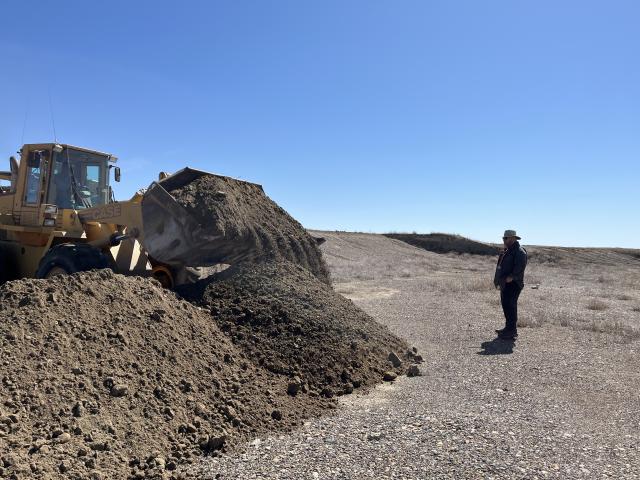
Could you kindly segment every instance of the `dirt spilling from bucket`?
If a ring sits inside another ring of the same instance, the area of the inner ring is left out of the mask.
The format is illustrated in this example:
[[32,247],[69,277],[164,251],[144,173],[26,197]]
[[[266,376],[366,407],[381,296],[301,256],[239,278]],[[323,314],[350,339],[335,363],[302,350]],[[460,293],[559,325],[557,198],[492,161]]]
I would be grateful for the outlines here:
[[296,263],[306,268],[324,282],[329,284],[329,271],[324,261],[316,240],[306,231],[304,227],[265,194],[261,186],[227,177],[212,175],[207,175],[197,179],[186,185],[170,191],[174,198],[194,217],[211,239],[210,247],[217,257],[215,260],[219,263],[233,264],[244,261],[255,261],[261,258],[285,259]]
[[328,397],[351,392],[356,388],[378,383],[389,366],[388,355],[391,350],[403,354],[408,351],[405,343],[353,304],[297,264],[280,261],[267,261],[259,263],[242,263],[214,276],[180,289],[180,293],[193,302],[208,309],[219,326],[232,340],[236,346],[268,371],[292,378],[313,393]]

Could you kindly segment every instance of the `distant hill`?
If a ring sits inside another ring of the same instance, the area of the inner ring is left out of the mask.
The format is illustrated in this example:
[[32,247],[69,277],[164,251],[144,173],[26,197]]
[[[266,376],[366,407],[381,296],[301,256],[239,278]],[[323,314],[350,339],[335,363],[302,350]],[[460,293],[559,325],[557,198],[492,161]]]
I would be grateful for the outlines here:
[[389,233],[384,236],[403,241],[411,245],[430,251],[438,253],[464,253],[478,255],[497,255],[500,247],[472,240],[459,235],[439,233],[422,234],[412,233]]
[[551,264],[568,265],[579,263],[606,265],[628,265],[640,267],[640,250],[635,249],[613,248],[564,247],[542,246],[525,246],[531,260],[540,264]]

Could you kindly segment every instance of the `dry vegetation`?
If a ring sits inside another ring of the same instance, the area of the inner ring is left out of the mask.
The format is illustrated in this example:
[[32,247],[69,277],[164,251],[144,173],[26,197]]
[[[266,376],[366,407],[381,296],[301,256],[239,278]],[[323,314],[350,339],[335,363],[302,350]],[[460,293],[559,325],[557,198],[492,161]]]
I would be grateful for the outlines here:
[[565,259],[562,265],[555,264],[537,265],[533,259],[530,270],[533,275],[541,275],[538,289],[526,292],[521,303],[521,323],[525,326],[539,326],[547,323],[602,333],[611,333],[631,338],[640,337],[640,317],[632,302],[639,301],[638,289],[640,285],[640,262],[634,261],[617,265],[609,263],[585,263],[579,256],[572,265]]
[[587,306],[588,310],[601,311],[606,310],[609,306],[608,304],[603,301],[599,299],[595,298],[588,301]]

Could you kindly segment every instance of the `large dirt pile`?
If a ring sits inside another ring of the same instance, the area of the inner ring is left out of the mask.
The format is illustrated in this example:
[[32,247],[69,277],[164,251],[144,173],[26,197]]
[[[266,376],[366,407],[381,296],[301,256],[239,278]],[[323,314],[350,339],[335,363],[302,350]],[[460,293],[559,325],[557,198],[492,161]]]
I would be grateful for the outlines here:
[[289,429],[304,419],[333,406],[329,400],[317,396],[287,394],[289,380],[258,367],[230,342],[207,313],[163,289],[153,280],[116,275],[106,270],[44,280],[24,280],[6,283],[0,290],[0,478],[165,478],[171,476],[180,465],[270,429]]
[[329,272],[315,239],[307,233],[303,226],[267,196],[259,185],[220,176],[208,175],[199,178],[184,186],[169,191],[173,196],[200,224],[209,234],[212,239],[211,249],[216,252],[218,262],[230,264],[267,257],[285,259],[299,264],[308,269],[324,282],[329,284]]
[[2,285],[0,294],[0,478],[114,478],[179,478],[181,467],[204,454],[214,454],[268,431],[289,429],[335,406],[334,396],[376,383],[407,368],[397,359],[417,359],[400,340],[298,264],[273,260],[258,264],[239,264],[185,289],[182,293],[206,308],[200,308],[164,289],[154,280],[117,275],[107,270],[41,280],[19,280]]
[[297,386],[290,387],[308,389],[311,393],[329,397],[335,394],[351,393],[356,388],[377,383],[382,379],[384,372],[392,369],[389,363],[390,351],[408,360],[412,357],[405,343],[353,304],[297,264],[279,261],[268,261],[260,263],[241,263],[198,283],[182,287],[180,293],[190,300],[208,309],[222,330],[227,333],[239,348],[269,371],[296,379]]

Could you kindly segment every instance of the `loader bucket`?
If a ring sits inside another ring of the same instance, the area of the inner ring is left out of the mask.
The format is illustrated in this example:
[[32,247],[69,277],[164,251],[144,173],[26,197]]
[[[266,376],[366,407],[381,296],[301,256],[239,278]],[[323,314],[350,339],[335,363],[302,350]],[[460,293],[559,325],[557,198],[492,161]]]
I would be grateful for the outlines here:
[[246,257],[253,247],[250,242],[232,241],[226,238],[224,232],[217,230],[213,225],[201,225],[169,192],[181,187],[205,175],[215,175],[207,172],[186,168],[152,185],[143,196],[141,204],[143,231],[142,245],[151,257],[157,261],[168,265],[200,267],[224,263],[233,263],[240,258]]

